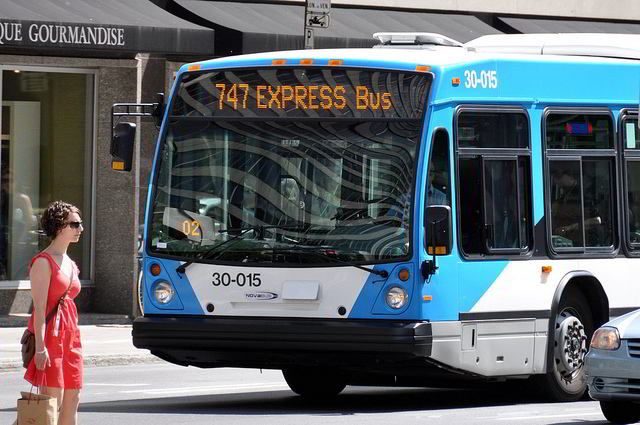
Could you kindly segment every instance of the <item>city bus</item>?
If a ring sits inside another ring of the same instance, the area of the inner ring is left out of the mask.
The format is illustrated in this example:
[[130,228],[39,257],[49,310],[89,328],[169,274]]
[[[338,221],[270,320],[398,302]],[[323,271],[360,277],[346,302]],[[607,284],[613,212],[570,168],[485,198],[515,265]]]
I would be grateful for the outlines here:
[[[585,392],[583,362],[593,330],[609,319],[640,306],[640,157],[638,110],[640,86],[640,36],[604,34],[493,35],[463,44],[441,35],[426,33],[378,33],[375,48],[286,51],[221,58],[181,66],[166,102],[152,105],[161,125],[148,192],[143,246],[144,315],[133,322],[133,344],[173,364],[205,368],[232,367],[281,370],[292,391],[310,398],[335,396],[348,385],[447,386],[519,379],[543,389],[552,400],[578,400]],[[112,148],[114,169],[129,170],[135,124],[116,122]],[[117,120],[135,112],[115,112]]]

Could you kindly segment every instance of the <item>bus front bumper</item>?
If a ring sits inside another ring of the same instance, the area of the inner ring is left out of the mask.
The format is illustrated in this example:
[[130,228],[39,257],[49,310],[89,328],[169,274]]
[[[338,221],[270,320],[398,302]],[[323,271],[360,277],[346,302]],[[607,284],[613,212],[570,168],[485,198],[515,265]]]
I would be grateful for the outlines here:
[[382,368],[391,363],[400,364],[423,360],[430,356],[432,344],[431,323],[422,321],[358,320],[342,319],[260,318],[157,316],[144,316],[136,319],[133,324],[133,344],[138,348],[150,350],[152,354],[175,364],[214,367],[280,368],[294,366],[333,366],[370,369],[373,365]]

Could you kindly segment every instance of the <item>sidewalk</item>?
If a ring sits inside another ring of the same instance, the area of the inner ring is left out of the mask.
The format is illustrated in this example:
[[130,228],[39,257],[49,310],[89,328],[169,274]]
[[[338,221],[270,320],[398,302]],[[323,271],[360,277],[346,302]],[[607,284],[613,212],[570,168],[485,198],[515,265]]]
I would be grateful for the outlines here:
[[[131,337],[132,321],[128,316],[118,315],[86,314],[79,314],[79,322],[86,367],[158,362],[163,361],[153,356],[146,350],[137,349],[133,346]],[[0,372],[23,370],[20,351],[21,347],[19,340],[23,333],[27,323],[28,315],[12,315],[8,316],[0,316]]]

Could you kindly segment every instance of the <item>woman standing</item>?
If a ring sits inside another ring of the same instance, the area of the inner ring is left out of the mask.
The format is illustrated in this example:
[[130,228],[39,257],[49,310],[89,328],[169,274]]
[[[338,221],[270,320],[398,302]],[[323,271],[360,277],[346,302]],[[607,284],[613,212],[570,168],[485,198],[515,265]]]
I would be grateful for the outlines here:
[[[27,327],[35,334],[36,352],[25,373],[25,379],[34,385],[40,386],[42,393],[57,397],[60,425],[77,425],[77,411],[79,403],[79,392],[83,385],[83,360],[79,329],[77,325],[77,310],[73,300],[80,291],[79,271],[75,263],[67,254],[68,244],[78,242],[83,230],[79,208],[59,200],[47,205],[41,219],[41,225],[47,236],[51,238],[49,246],[32,259],[30,271],[31,290],[34,308]],[[55,307],[59,301],[59,307],[56,313],[46,325],[45,318]]]

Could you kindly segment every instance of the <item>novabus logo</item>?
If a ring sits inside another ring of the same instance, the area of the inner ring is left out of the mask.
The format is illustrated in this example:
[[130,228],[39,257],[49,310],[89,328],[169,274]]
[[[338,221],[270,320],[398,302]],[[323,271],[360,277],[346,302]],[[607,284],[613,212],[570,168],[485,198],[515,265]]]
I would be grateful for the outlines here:
[[276,299],[278,298],[278,294],[270,292],[247,292],[244,297],[248,300],[271,300]]

